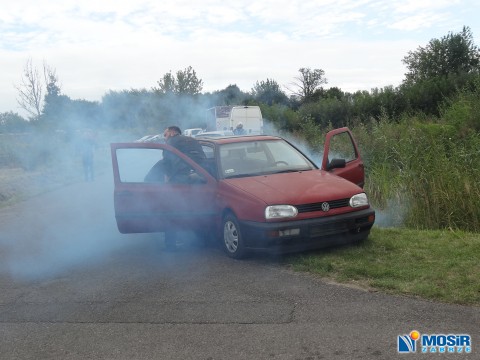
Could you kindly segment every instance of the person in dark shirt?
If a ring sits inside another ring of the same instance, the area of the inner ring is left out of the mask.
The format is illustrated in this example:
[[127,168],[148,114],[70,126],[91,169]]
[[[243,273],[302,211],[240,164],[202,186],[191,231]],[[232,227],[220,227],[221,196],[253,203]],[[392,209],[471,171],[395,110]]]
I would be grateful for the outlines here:
[[[175,126],[168,126],[163,133],[167,144],[177,149],[189,157],[194,161],[200,165],[202,165],[206,157],[201,146],[198,141],[191,137],[182,135],[179,127]],[[184,182],[190,172],[190,166],[177,156],[167,151],[164,156],[166,176],[167,176],[167,181]]]
[[[164,175],[164,182],[181,183],[187,183],[191,168],[184,160],[169,151],[164,151],[164,158],[156,164],[146,176],[145,181],[159,181],[160,173]],[[189,157],[198,164],[202,166],[206,156],[200,144],[194,138],[182,135],[179,126],[169,126],[164,131],[164,137],[167,145],[169,145],[177,149]]]
[[[168,126],[164,132],[164,137],[167,144],[179,150],[201,166],[206,158],[205,154],[199,142],[191,137],[181,135],[181,131],[179,127],[175,126]],[[161,169],[160,171],[163,172],[165,178],[165,182],[178,183],[188,183],[191,167],[182,159],[169,151],[164,151],[164,156],[162,160],[157,163],[151,171],[156,168]],[[174,230],[168,229],[165,232],[165,244],[167,251],[175,251],[176,247],[178,233]]]

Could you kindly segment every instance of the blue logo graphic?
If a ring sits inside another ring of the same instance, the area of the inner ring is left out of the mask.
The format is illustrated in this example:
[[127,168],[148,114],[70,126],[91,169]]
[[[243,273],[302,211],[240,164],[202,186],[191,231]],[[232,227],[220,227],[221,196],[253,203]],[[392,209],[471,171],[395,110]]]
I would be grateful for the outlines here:
[[426,334],[420,335],[419,331],[413,330],[407,335],[399,335],[397,339],[397,353],[416,353],[416,341],[420,339],[421,353],[471,353],[471,337],[467,334]]
[[400,353],[415,353],[416,351],[416,339],[418,339],[419,338],[414,335],[412,337],[412,334],[416,334],[419,332],[413,331],[408,335],[399,335],[397,341],[397,351]]

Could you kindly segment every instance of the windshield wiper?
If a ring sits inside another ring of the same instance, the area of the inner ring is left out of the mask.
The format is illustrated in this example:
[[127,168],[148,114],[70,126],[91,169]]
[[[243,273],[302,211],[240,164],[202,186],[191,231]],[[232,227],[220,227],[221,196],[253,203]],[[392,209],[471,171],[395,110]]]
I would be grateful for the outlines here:
[[274,174],[285,173],[300,172],[312,170],[309,168],[305,169],[285,169],[277,171],[271,172]]
[[228,176],[226,176],[225,179],[241,178],[244,177],[258,176],[261,174],[255,173],[241,173],[243,174],[239,174]]

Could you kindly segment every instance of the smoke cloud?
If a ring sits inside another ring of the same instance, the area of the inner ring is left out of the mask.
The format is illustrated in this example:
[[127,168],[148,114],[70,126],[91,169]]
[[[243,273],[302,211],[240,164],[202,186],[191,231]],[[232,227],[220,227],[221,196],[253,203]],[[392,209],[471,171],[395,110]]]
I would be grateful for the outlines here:
[[[102,261],[116,252],[139,244],[134,240],[140,238],[161,242],[164,235],[123,235],[119,233],[115,220],[113,201],[113,179],[110,149],[110,142],[131,142],[150,132],[161,134],[166,125],[178,125],[183,129],[198,126],[198,121],[205,116],[206,109],[212,105],[201,101],[192,103],[184,99],[179,103],[172,102],[168,108],[149,108],[151,123],[136,123],[138,113],[146,110],[145,104],[130,107],[128,114],[115,112],[115,101],[108,102],[108,98],[103,102],[104,122],[96,125],[90,118],[87,122],[77,115],[65,114],[59,128],[32,127],[32,132],[25,134],[3,134],[0,151],[0,271],[25,279],[52,276],[71,269],[91,265]],[[320,167],[323,152],[312,153],[306,143],[296,136],[278,131],[270,125],[266,127],[269,134],[282,136],[303,151]],[[86,182],[83,169],[82,144],[86,138],[94,142],[93,157],[94,172],[92,181]],[[399,207],[389,203],[388,209],[395,208],[395,213],[377,212],[377,225],[397,225],[392,219],[398,219]],[[117,128],[116,117],[123,116],[125,128]],[[193,234],[182,233],[182,238],[188,241],[195,241]],[[25,197],[29,200],[18,202],[19,197]],[[189,203],[189,198],[176,200]],[[16,177],[20,172],[24,177]]]
[[76,183],[50,193],[43,194],[0,210],[0,224],[1,228],[0,243],[2,258],[0,269],[15,277],[26,278],[33,278],[51,276],[74,267],[83,266],[88,266],[108,255],[113,251],[132,245],[127,239],[120,237],[116,228],[113,210],[111,176],[104,174],[94,183]]

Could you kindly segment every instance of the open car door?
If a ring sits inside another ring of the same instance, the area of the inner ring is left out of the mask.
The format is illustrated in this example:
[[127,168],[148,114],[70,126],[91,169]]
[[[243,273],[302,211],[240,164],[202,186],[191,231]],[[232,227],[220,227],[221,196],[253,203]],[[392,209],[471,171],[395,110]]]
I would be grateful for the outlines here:
[[[140,143],[111,144],[111,148],[114,182],[114,200],[115,214],[118,228],[121,233],[134,233],[163,232],[167,230],[184,230],[203,231],[212,223],[216,215],[215,206],[216,180],[204,169],[182,153],[166,144]],[[160,164],[167,152],[172,156],[177,156],[189,167],[190,171],[187,178],[179,182],[172,181],[166,182],[162,172],[153,173],[152,169],[159,169],[155,165]]]
[[334,174],[350,181],[363,188],[365,179],[364,165],[362,160],[356,143],[351,132],[347,127],[343,127],[331,131],[327,133],[325,141],[322,163],[322,169],[329,171]]

